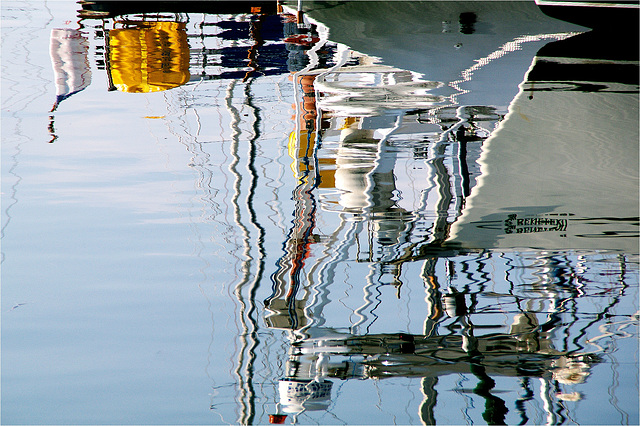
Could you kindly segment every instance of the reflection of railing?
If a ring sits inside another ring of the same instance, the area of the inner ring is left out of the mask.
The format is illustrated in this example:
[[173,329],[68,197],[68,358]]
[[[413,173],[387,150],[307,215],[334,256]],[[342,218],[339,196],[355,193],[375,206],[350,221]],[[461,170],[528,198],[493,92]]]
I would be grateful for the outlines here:
[[[97,67],[107,70],[110,88],[128,92],[144,92],[166,90],[192,82],[221,79],[247,78],[251,75],[275,75],[287,71],[287,58],[280,17],[272,13],[271,8],[259,7],[249,8],[240,14],[232,7],[227,11],[223,8],[214,9],[215,14],[206,13],[211,9],[201,6],[208,2],[179,2],[190,4],[167,9],[174,12],[166,11],[161,7],[153,13],[144,6],[145,12],[134,13],[136,6],[127,7],[126,2],[105,2],[97,7],[111,7],[112,11],[103,13],[99,10],[81,15],[86,19],[102,19],[102,23],[95,31],[95,39],[104,39],[104,44],[96,54]],[[187,20],[186,11],[193,9],[201,13],[192,12]]]
[[[513,265],[508,276],[518,281],[511,282],[511,290],[502,296],[512,299],[497,311],[491,305],[481,306],[480,297],[491,297],[485,288],[485,281],[492,279],[484,270],[488,258],[463,261],[464,267],[476,267],[477,278],[469,277],[471,284],[463,291],[450,290],[444,294],[440,291],[436,272],[437,258],[425,262],[423,272],[428,310],[423,334],[395,333],[377,333],[355,334],[324,327],[307,328],[292,341],[289,349],[286,382],[311,383],[319,378],[344,380],[357,379],[381,379],[395,377],[422,377],[424,399],[419,414],[427,425],[433,417],[439,377],[455,374],[474,375],[478,380],[477,386],[469,391],[485,400],[484,419],[492,423],[504,423],[508,411],[504,398],[492,391],[496,385],[496,377],[520,377],[521,393],[515,405],[521,420],[529,419],[528,409],[524,402],[533,398],[531,380],[535,378],[540,381],[540,396],[548,417],[553,425],[563,409],[563,402],[582,398],[579,392],[563,392],[563,387],[573,388],[585,382],[593,366],[601,362],[604,349],[596,345],[583,346],[583,336],[597,331],[598,324],[619,302],[628,285],[624,276],[626,259],[618,258],[622,286],[616,296],[594,320],[580,326],[574,301],[590,274],[584,259],[573,260],[559,255],[530,259],[536,267],[537,281],[520,290],[526,279],[522,274],[533,265]],[[495,311],[512,318],[507,332],[492,332],[501,325],[486,324]],[[290,401],[289,413],[304,409],[304,403]],[[620,329],[637,323],[637,319],[620,322]],[[596,336],[586,343],[593,343],[612,334]],[[282,394],[280,403],[286,406],[288,399]],[[594,293],[589,295],[582,293],[582,297],[602,297]],[[546,313],[546,320],[541,321],[540,316]],[[537,297],[527,296],[532,291]]]

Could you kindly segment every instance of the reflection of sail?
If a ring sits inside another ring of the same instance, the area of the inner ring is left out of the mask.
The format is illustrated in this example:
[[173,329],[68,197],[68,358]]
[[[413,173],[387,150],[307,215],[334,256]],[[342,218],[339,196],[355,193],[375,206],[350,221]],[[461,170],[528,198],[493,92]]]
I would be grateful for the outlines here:
[[56,101],[51,111],[55,111],[61,101],[81,91],[90,85],[91,81],[91,72],[88,57],[88,43],[85,37],[80,30],[72,29],[53,29],[51,33],[50,53],[55,76],[56,90]]
[[141,93],[161,91],[180,86],[188,82],[190,78],[189,67],[189,49],[184,23],[159,21],[161,22],[141,22],[132,28],[114,29],[109,32],[109,40],[110,56],[109,60],[111,79],[114,86],[122,92]]

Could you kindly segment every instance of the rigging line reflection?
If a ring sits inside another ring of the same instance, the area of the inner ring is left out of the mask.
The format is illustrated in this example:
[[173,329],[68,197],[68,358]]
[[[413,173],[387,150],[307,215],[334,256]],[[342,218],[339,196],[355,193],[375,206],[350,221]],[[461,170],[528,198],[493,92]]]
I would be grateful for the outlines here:
[[[437,327],[440,320],[443,316],[442,297],[436,271],[437,257],[424,259],[421,275],[425,288],[425,300],[427,309],[427,315],[424,321],[423,332],[425,337],[431,337],[437,335]],[[434,410],[437,404],[437,397],[438,393],[436,389],[438,382],[438,376],[432,377],[423,377],[421,381],[421,391],[424,397],[419,409],[420,418],[424,425],[436,425]]]
[[[19,160],[18,160],[22,153],[21,145],[28,141],[27,137],[23,136],[19,142],[15,144],[14,150],[15,152],[11,154],[12,164],[8,171],[9,174],[15,177],[15,181],[11,184],[10,197],[11,202],[7,203],[3,202],[6,206],[3,211],[4,214],[2,227],[0,230],[0,240],[5,238],[5,232],[12,219],[11,209],[18,203],[18,188],[23,178],[19,175],[17,171],[19,167]],[[4,250],[0,252],[0,264],[4,263],[6,255]],[[19,117],[16,121],[16,128],[20,128],[22,124],[22,121]]]
[[534,398],[535,394],[531,387],[530,378],[528,377],[520,377],[520,385],[523,391],[523,395],[515,401],[515,405],[518,412],[520,416],[520,421],[519,425],[523,425],[528,423],[529,419],[526,410],[526,403]]
[[439,380],[438,377],[423,377],[421,380],[421,391],[423,396],[423,400],[420,405],[419,411],[420,419],[423,425],[428,426],[436,425],[436,420],[434,411],[437,404],[438,393],[436,389]]
[[[362,318],[371,318],[366,327],[364,334],[368,334],[370,331],[370,327],[377,321],[379,317],[374,311],[382,304],[380,285],[379,283],[374,282],[374,276],[376,272],[375,264],[371,264],[369,267],[369,271],[365,279],[365,284],[363,287],[363,294],[362,298],[364,302],[360,307],[356,309],[355,313]],[[354,324],[352,328],[359,333],[362,333],[361,329],[365,322],[361,322]],[[369,315],[363,314],[366,308]]]
[[557,425],[557,418],[556,413],[552,410],[553,402],[549,381],[541,378],[539,380],[540,389],[539,387],[539,394],[540,398],[543,403],[543,408],[546,415],[546,426]]
[[[184,108],[176,107],[169,92],[164,92],[163,97],[167,110],[166,117],[178,117],[180,131],[176,131],[171,125],[171,121],[162,118],[167,125],[167,129],[186,150],[191,155],[189,167],[195,170],[199,174],[196,183],[196,187],[205,193],[199,197],[196,192],[191,200],[192,204],[197,199],[202,202],[202,216],[208,220],[212,220],[221,212],[219,204],[215,201],[215,192],[212,185],[213,173],[209,167],[210,154],[203,149],[203,142],[199,140],[201,125],[200,117],[197,109],[193,107],[193,98],[186,98]],[[205,300],[211,323],[210,336],[206,358],[205,373],[211,383],[211,389],[209,406],[212,411],[216,408],[215,400],[219,393],[216,381],[211,372],[213,348],[215,340],[216,323],[212,302],[205,289],[205,284],[209,281],[210,277],[207,271],[211,267],[211,263],[203,253],[205,246],[201,232],[189,209],[189,224],[195,237],[194,244],[194,254],[203,263],[199,271],[203,277],[198,283],[198,288]],[[188,109],[192,111],[196,120],[197,127],[194,135],[188,125],[187,116]],[[209,215],[209,211],[214,212]]]
[[457,91],[449,97],[450,101],[449,105],[438,106],[428,112],[429,114],[435,116],[438,110],[453,105],[459,105],[458,97],[470,92],[471,91],[460,86],[465,83],[471,81],[473,74],[491,62],[511,53],[522,49],[522,44],[526,43],[550,40],[556,41],[566,39],[578,34],[577,32],[565,32],[567,33],[545,34],[529,35],[517,37],[513,40],[504,44],[488,55],[480,59],[476,59],[474,65],[460,72],[461,78],[448,83],[449,86]]
[[[310,301],[308,310],[305,312],[311,319],[306,327],[303,327],[300,331],[301,333],[312,327],[321,327],[325,325],[326,319],[323,314],[323,310],[329,303],[330,286],[335,280],[336,267],[341,262],[347,259],[347,254],[346,244],[347,238],[339,241],[338,236],[346,225],[347,221],[340,221],[339,226],[335,233],[331,234],[325,244],[323,251],[323,256],[318,259],[314,266],[318,266],[317,277],[318,284],[312,287],[314,292]],[[337,244],[337,247],[333,250],[330,249]]]
[[[253,203],[258,182],[258,178],[255,163],[257,151],[256,146],[261,135],[260,109],[254,104],[251,89],[252,78],[248,72],[243,80],[244,86],[244,103],[253,112],[252,134],[248,141],[248,156],[246,168],[249,170],[251,178],[248,187],[246,201],[246,208],[249,214],[249,221],[257,231],[256,244],[258,250],[257,269],[254,275],[253,282],[249,287],[248,302],[244,300],[243,288],[249,283],[251,272],[251,264],[254,260],[251,251],[250,232],[241,219],[239,200],[242,184],[242,177],[236,169],[240,159],[238,152],[241,131],[239,127],[240,117],[238,110],[232,105],[232,98],[236,80],[230,83],[225,100],[228,109],[232,117],[232,149],[233,161],[228,168],[235,177],[234,194],[232,201],[234,208],[234,221],[242,231],[244,244],[243,278],[236,284],[234,293],[240,304],[240,319],[243,331],[240,337],[241,344],[236,371],[236,375],[240,381],[242,411],[240,419],[241,424],[252,424],[255,414],[255,392],[253,383],[254,365],[257,357],[256,350],[260,343],[258,336],[258,327],[256,300],[256,292],[264,271],[264,259],[266,255],[264,245],[265,229],[259,224]],[[255,59],[256,49],[264,43],[260,35],[261,14],[258,23],[252,22],[251,39],[255,41],[249,51],[249,59]],[[244,375],[239,370],[244,363],[245,352],[247,357]],[[257,69],[257,64],[251,63],[252,68]]]
[[246,371],[247,377],[247,386],[251,391],[250,403],[251,409],[251,415],[246,418],[246,424],[252,424],[255,414],[255,407],[256,397],[253,388],[253,380],[257,350],[261,342],[258,335],[258,314],[256,302],[258,287],[261,281],[265,268],[265,260],[266,254],[264,242],[266,232],[264,228],[258,221],[254,206],[254,200],[258,182],[258,177],[255,165],[258,141],[261,135],[260,128],[261,124],[260,109],[254,105],[251,90],[253,79],[249,79],[244,86],[245,103],[253,113],[252,135],[248,142],[248,161],[247,168],[250,172],[251,177],[246,200],[246,207],[249,213],[249,221],[256,230],[258,234],[255,240],[255,245],[258,251],[258,258],[253,280],[249,287],[248,296],[249,309],[246,314],[248,320],[251,324],[251,345],[246,349],[249,355]]
[[[590,327],[602,321],[603,319],[613,315],[608,312],[612,310],[620,303],[626,291],[631,286],[626,282],[627,262],[626,255],[620,254],[617,259],[620,266],[620,275],[618,282],[620,288],[617,294],[613,293],[611,296],[613,300],[608,304],[603,311],[599,312],[593,320],[580,329],[578,334],[573,340],[574,345],[578,348],[576,350],[584,350],[584,346],[578,342],[585,337]],[[584,342],[587,344],[593,345],[593,341],[598,339],[588,339]],[[635,315],[635,321],[638,321],[638,312]],[[596,345],[600,350],[602,347]]]
[[[13,146],[14,152],[10,155],[11,165],[6,172],[16,178],[10,187],[10,202],[5,202],[5,193],[2,194],[3,213],[2,224],[0,231],[0,240],[4,240],[8,228],[13,218],[11,211],[18,203],[18,189],[23,179],[18,172],[22,153],[22,145],[33,140],[23,132],[23,119],[20,113],[26,109],[33,102],[48,92],[46,88],[50,82],[41,75],[45,68],[33,62],[29,44],[34,28],[30,25],[36,21],[31,9],[20,10],[21,18],[27,21],[26,25],[14,28],[4,27],[2,32],[9,31],[13,34],[21,34],[15,44],[8,48],[3,46],[2,55],[3,68],[2,79],[7,82],[16,83],[7,85],[7,89],[3,89],[2,103],[3,129],[9,128],[6,112],[10,112],[10,116],[13,122],[14,134],[13,140],[17,141]],[[29,86],[18,84],[17,76],[12,75],[13,68],[28,75],[35,75],[42,84],[35,84],[35,79],[31,80]],[[48,6],[44,5],[48,15],[48,20],[42,25],[41,29],[46,29],[54,18]],[[4,263],[6,259],[5,250],[0,250],[0,264]],[[7,13],[6,18],[10,17]]]
[[246,201],[246,207],[249,213],[250,222],[257,232],[256,243],[258,250],[258,259],[257,268],[251,290],[251,308],[250,315],[254,313],[256,308],[255,303],[256,292],[259,284],[262,280],[262,276],[265,268],[264,261],[266,254],[264,243],[266,232],[265,228],[259,223],[254,205],[255,196],[259,181],[255,164],[257,156],[257,145],[262,133],[260,129],[262,122],[260,112],[261,110],[254,103],[251,91],[251,84],[254,79],[250,79],[245,85],[244,96],[245,94],[245,104],[250,108],[253,113],[252,135],[248,142],[248,161],[247,168],[251,175]]

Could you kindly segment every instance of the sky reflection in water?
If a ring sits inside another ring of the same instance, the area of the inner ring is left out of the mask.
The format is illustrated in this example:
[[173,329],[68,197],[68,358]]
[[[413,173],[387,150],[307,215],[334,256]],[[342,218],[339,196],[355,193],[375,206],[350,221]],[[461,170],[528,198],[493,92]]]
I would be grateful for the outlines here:
[[611,36],[545,16],[533,2],[444,2],[308,4],[304,22],[298,23],[294,9],[214,12],[210,10],[92,15],[78,21],[79,4],[3,2],[2,147],[2,422],[9,424],[147,424],[264,423],[341,424],[638,424],[638,53]]

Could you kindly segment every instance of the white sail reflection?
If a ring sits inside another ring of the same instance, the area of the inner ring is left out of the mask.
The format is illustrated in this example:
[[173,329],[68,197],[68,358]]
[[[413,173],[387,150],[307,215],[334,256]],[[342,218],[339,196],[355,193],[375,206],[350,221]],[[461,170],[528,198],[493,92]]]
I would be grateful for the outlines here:
[[[56,28],[51,31],[50,44],[50,56],[55,77],[56,93],[56,98],[50,113],[56,112],[60,102],[85,89],[91,84],[92,74],[88,56],[89,52],[89,43],[82,30],[67,28]],[[54,142],[57,138],[55,127],[55,116],[50,114],[49,131],[52,137],[50,143]]]
[[91,84],[91,79],[92,75],[90,67],[88,55],[89,47],[87,39],[81,30],[66,28],[52,29],[51,36],[50,53],[52,64],[56,79],[56,100],[51,111],[56,111],[60,102],[83,90]]

